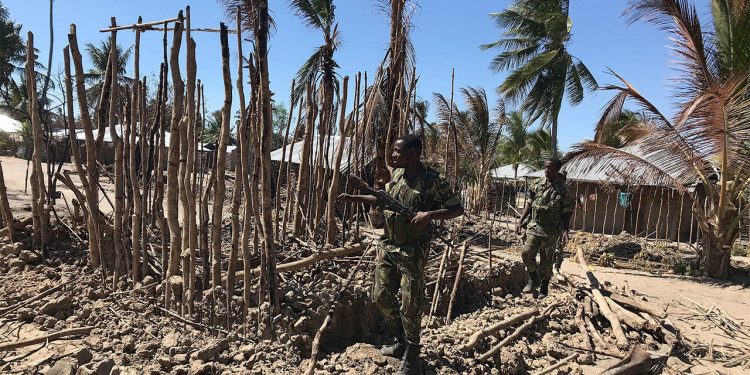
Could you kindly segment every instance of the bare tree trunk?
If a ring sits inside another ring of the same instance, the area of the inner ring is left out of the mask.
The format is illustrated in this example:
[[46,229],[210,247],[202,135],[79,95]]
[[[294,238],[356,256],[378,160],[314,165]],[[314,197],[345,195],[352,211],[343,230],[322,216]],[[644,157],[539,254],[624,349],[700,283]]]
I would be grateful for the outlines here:
[[[180,21],[174,25],[173,43],[170,53],[170,63],[172,72],[173,90],[174,94],[172,109],[173,110],[170,129],[170,140],[167,173],[167,219],[169,226],[170,237],[169,260],[167,278],[178,275],[180,266],[181,244],[181,230],[179,221],[178,200],[180,189],[180,184],[178,178],[178,172],[180,153],[180,123],[182,119],[184,86],[180,72],[179,59],[179,53],[182,39],[183,23],[183,15],[181,10],[178,15]],[[165,291],[165,305],[169,308],[171,301],[171,287],[168,279]]]
[[42,131],[37,98],[35,71],[35,55],[33,41],[33,33],[28,32],[27,37],[27,49],[26,78],[28,94],[28,110],[31,115],[31,119],[33,135],[33,147],[31,180],[32,194],[33,238],[34,246],[39,246],[43,252],[47,240],[46,225],[49,219],[45,217],[45,192],[43,171],[41,162],[42,144]]
[[[132,248],[131,275],[134,284],[141,280],[140,269],[140,265],[142,228],[141,223],[143,216],[143,202],[141,199],[141,192],[138,186],[138,168],[136,168],[136,119],[140,118],[139,114],[140,100],[140,74],[139,70],[140,48],[140,29],[136,29],[135,38],[134,71],[133,100],[130,119],[129,173],[132,192],[133,210],[131,218],[131,244]],[[143,142],[145,139],[145,134],[142,129],[140,136],[141,144],[141,148],[144,148]],[[138,17],[138,23],[142,22],[141,17]],[[142,120],[140,126],[144,126]],[[142,157],[141,163],[145,162]],[[145,184],[144,186],[144,194],[145,196]]]
[[302,214],[307,198],[306,190],[308,186],[308,178],[309,180],[308,168],[310,160],[314,129],[314,125],[316,114],[316,107],[313,98],[313,88],[311,84],[307,84],[306,97],[307,106],[306,115],[307,122],[305,126],[304,140],[301,152],[301,158],[299,166],[295,201],[297,209],[294,209],[294,215],[293,234],[298,237],[303,231],[303,221]]
[[340,136],[336,151],[334,164],[331,170],[333,175],[328,192],[327,211],[327,221],[326,244],[334,244],[336,237],[337,230],[335,216],[335,200],[338,194],[338,186],[340,183],[340,167],[345,145],[347,131],[346,120],[346,110],[348,83],[349,77],[345,76],[343,82],[343,91],[340,104],[339,115],[339,130]]
[[[97,150],[93,133],[93,128],[88,106],[84,81],[84,74],[82,64],[82,58],[78,46],[75,25],[71,25],[68,37],[69,44],[75,69],[75,75],[77,98],[79,105],[79,112],[85,135],[86,165],[87,177],[89,188],[86,193],[86,201],[89,208],[87,224],[89,235],[89,260],[93,268],[101,267],[102,259],[100,216],[98,207],[98,190],[96,186],[98,181]],[[103,93],[110,90],[106,86],[102,88]],[[67,76],[70,77],[69,65],[66,70]],[[79,171],[79,177],[83,178],[84,174]],[[69,98],[68,102],[73,103]],[[72,115],[73,111],[68,111]]]
[[222,54],[222,69],[224,81],[224,103],[222,109],[222,117],[221,132],[218,146],[216,150],[216,172],[214,196],[212,211],[211,233],[212,283],[211,285],[215,294],[217,287],[221,287],[221,238],[222,216],[223,207],[225,196],[225,184],[226,152],[230,129],[232,96],[232,90],[231,75],[229,65],[229,53],[227,27],[221,22],[221,35],[220,35]]
[[[278,176],[276,182],[275,210],[276,216],[275,220],[276,224],[275,228],[276,240],[281,242],[279,225],[282,220],[280,213],[281,205],[280,198],[282,189],[281,188],[281,183],[284,170],[284,163],[286,159],[286,148],[289,141],[288,137],[292,119],[292,115],[296,103],[294,95],[290,95],[290,108],[287,120],[286,128],[282,145],[282,158],[279,164]],[[295,81],[293,78],[290,92],[294,93]],[[287,194],[286,198],[287,207],[289,207],[289,197]],[[291,163],[292,155],[291,150],[289,156]],[[289,186],[289,180],[287,180],[285,185]],[[293,139],[291,143],[295,143]]]
[[[239,148],[235,168],[235,177],[231,211],[232,233],[232,240],[227,278],[227,320],[226,324],[228,328],[232,325],[232,316],[231,311],[232,299],[235,289],[235,276],[239,242],[241,230],[239,216],[239,211],[241,204],[241,196],[244,190],[244,176],[243,163],[241,159],[242,150]],[[242,51],[241,13],[238,7],[236,20],[237,24],[238,66],[238,73],[237,84],[240,112],[240,120],[237,129],[237,137],[238,143],[243,137],[243,133],[245,129],[246,115],[244,91],[243,73],[244,57]],[[249,252],[244,248],[242,249],[243,259],[243,266],[246,258],[249,257]],[[239,144],[241,148],[244,142]],[[243,310],[243,321],[244,319],[244,308]],[[249,222],[245,222],[246,227]],[[244,245],[248,245],[245,240]]]
[[258,23],[255,30],[256,44],[255,42],[259,74],[258,101],[259,105],[257,107],[260,120],[260,149],[256,151],[256,158],[260,160],[262,170],[261,177],[261,200],[263,251],[261,255],[264,268],[269,310],[267,315],[269,332],[273,336],[272,322],[271,320],[278,308],[279,300],[276,272],[275,245],[273,235],[271,208],[271,178],[270,151],[272,127],[272,118],[268,70],[267,49],[269,25],[268,0],[260,0],[258,6]]
[[[112,82],[110,97],[108,117],[108,126],[114,147],[115,151],[115,208],[114,217],[113,244],[115,257],[113,271],[113,288],[116,289],[120,274],[121,260],[123,248],[122,244],[123,228],[124,178],[123,141],[116,129],[117,122],[116,113],[118,97],[118,85],[116,67],[116,62],[118,57],[116,46],[116,31],[111,31],[111,48],[109,53]],[[116,22],[114,16],[111,19],[111,27],[116,27]]]
[[186,9],[187,20],[186,38],[187,42],[187,60],[186,67],[187,71],[186,90],[186,125],[182,128],[186,135],[187,144],[186,151],[185,172],[182,182],[182,190],[187,204],[183,214],[188,222],[183,226],[187,229],[186,241],[183,241],[183,247],[189,250],[189,269],[186,274],[187,278],[184,282],[187,287],[186,297],[187,313],[192,317],[194,312],[193,302],[196,285],[196,250],[198,246],[198,228],[196,222],[195,195],[192,181],[195,163],[195,156],[197,145],[195,133],[195,121],[196,109],[195,98],[197,69],[195,56],[196,44],[191,35],[190,28],[191,22],[190,5]]

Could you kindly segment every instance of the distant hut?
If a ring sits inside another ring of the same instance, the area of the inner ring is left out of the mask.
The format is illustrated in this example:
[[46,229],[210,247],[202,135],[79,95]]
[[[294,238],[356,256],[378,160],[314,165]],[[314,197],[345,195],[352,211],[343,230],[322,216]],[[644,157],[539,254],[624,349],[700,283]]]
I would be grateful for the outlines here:
[[[526,176],[534,172],[534,168],[525,164],[520,163],[518,164],[510,164],[498,167],[490,172],[492,180],[488,187],[488,205],[487,210],[490,212],[503,212],[516,210],[520,212],[525,200],[525,194],[518,195],[526,191]],[[514,215],[513,211],[507,214]]]
[[[663,177],[652,176],[635,165],[618,159],[604,157],[597,160],[590,158],[579,159],[566,163],[561,170],[567,173],[567,181],[575,197],[576,207],[571,222],[571,229],[603,234],[619,234],[623,232],[646,238],[682,242],[694,242],[697,236],[698,229],[692,214],[691,202],[686,193],[682,194]],[[545,175],[543,170],[526,175],[530,180]],[[689,191],[701,188],[695,184],[684,187]]]

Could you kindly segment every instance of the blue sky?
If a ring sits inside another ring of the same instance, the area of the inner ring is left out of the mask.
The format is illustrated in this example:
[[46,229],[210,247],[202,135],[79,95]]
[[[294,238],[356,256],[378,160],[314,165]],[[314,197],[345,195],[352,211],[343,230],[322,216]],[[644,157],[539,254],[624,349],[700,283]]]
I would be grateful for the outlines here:
[[[451,67],[456,69],[456,88],[467,86],[480,87],[486,90],[493,103],[496,99],[495,89],[507,73],[494,74],[487,68],[495,52],[480,50],[479,45],[498,39],[501,33],[488,15],[508,7],[510,1],[467,0],[463,1],[439,0],[421,0],[415,14],[412,38],[417,53],[417,72],[420,78],[416,94],[431,101],[433,91],[449,96]],[[621,14],[626,7],[626,0],[573,0],[571,6],[573,37],[569,50],[586,64],[601,84],[617,82],[606,72],[609,67],[622,75],[666,113],[670,113],[669,80],[674,74],[669,42],[665,33],[643,23],[628,25]],[[109,26],[109,18],[116,15],[118,24],[135,23],[139,14],[146,22],[174,17],[181,8],[191,4],[193,27],[217,27],[225,18],[222,6],[214,0],[191,1],[151,0],[55,0],[55,37],[53,73],[62,71],[62,49],[67,42],[67,33],[71,22],[77,25],[79,45],[102,40],[107,36],[97,30]],[[366,71],[371,78],[387,47],[389,30],[387,17],[378,10],[378,0],[337,0],[336,12],[343,43],[336,55],[340,67],[339,74],[351,76],[350,93],[353,88],[353,78],[358,71]],[[291,11],[286,0],[268,0],[277,25],[270,44],[269,63],[271,86],[275,100],[289,104],[289,86],[299,66],[323,40],[320,33],[305,26]],[[584,138],[589,138],[603,106],[612,95],[607,92],[588,93],[583,103],[576,107],[565,104],[560,114],[559,141],[563,150]],[[217,33],[193,33],[197,46],[198,77],[205,83],[208,109],[218,109],[223,101],[219,38]],[[13,19],[23,25],[23,33],[30,30],[34,33],[40,62],[46,62],[49,41],[48,0],[3,0]],[[160,32],[147,32],[142,35],[141,70],[153,82],[162,56]],[[128,47],[134,43],[134,32],[118,32],[118,43]],[[234,65],[236,60],[236,41],[230,43]],[[234,81],[236,72],[233,64],[232,72]],[[244,52],[251,50],[246,44]]]

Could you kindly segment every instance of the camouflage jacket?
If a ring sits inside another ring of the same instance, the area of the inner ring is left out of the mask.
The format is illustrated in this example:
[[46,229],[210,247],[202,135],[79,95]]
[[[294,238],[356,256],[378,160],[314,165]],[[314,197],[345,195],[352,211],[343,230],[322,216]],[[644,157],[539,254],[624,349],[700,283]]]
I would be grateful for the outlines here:
[[[397,201],[414,212],[430,211],[442,208],[454,207],[460,203],[460,197],[454,193],[448,182],[440,176],[439,172],[425,165],[424,173],[408,182],[403,168],[393,169],[392,178],[385,188],[386,192]],[[426,229],[419,229],[410,223],[407,219],[392,211],[384,209],[385,225],[385,234],[383,239],[388,251],[394,252],[401,251],[403,247],[407,247],[429,241],[430,235]]]
[[567,184],[559,180],[552,184],[546,177],[542,177],[529,186],[529,197],[532,205],[531,218],[527,228],[527,234],[546,237],[555,237],[560,235],[562,231],[562,222],[564,214],[573,212],[574,205],[573,196]]

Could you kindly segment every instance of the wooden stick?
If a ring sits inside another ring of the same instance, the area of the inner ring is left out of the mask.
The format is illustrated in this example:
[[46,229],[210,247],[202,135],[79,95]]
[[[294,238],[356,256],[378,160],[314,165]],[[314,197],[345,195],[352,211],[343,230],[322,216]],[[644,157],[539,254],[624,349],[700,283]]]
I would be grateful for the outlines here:
[[526,330],[542,319],[547,317],[553,308],[557,307],[557,304],[549,306],[542,314],[532,316],[527,322],[520,326],[511,334],[504,339],[488,351],[480,356],[479,361],[483,362],[488,360],[494,356],[495,354],[499,352],[501,348],[517,338]]
[[658,310],[652,307],[647,305],[643,302],[629,297],[614,293],[609,296],[609,298],[618,303],[624,305],[640,310],[660,319],[664,319],[667,315],[666,312]]
[[111,27],[98,30],[101,32],[107,32],[132,29],[134,30],[139,29],[142,31],[152,26],[160,25],[168,23],[177,22],[181,23],[182,19],[179,17],[173,18],[164,20],[141,23],[140,22],[136,24],[126,25]]
[[460,257],[459,260],[458,267],[453,286],[450,297],[446,319],[449,323],[451,320],[453,307],[459,284],[460,284],[460,279],[462,275],[466,250],[468,246],[467,242],[464,242],[461,247]]
[[471,336],[466,344],[465,343],[461,350],[467,350],[472,348],[477,345],[480,340],[488,336],[535,316],[539,314],[539,309],[535,307],[509,317],[481,331],[475,333]]
[[88,327],[73,328],[30,339],[7,343],[0,344],[0,352],[8,351],[32,345],[40,343],[49,342],[62,338],[70,336],[82,335],[90,333],[95,327],[91,326],[86,326]]
[[589,281],[592,294],[599,307],[601,313],[610,323],[619,347],[624,348],[628,347],[628,341],[623,330],[620,322],[617,316],[611,310],[604,297],[599,289],[599,283],[592,271],[588,268],[582,247],[577,248],[577,255],[580,267],[584,270]]
[[562,359],[555,364],[544,369],[540,371],[533,373],[533,375],[542,375],[550,373],[565,365],[579,355],[578,353],[574,353]]
[[[276,267],[276,273],[296,271],[317,263],[323,260],[353,255],[359,253],[363,248],[362,243],[358,243],[327,251],[319,252],[305,258],[287,263],[281,264]],[[260,267],[255,268],[250,270],[251,278],[260,275]],[[237,277],[244,277],[245,271],[243,270],[236,273]]]
[[583,337],[583,342],[586,350],[593,350],[593,346],[591,342],[591,338],[587,330],[584,318],[584,303],[579,303],[579,305],[575,317],[575,321],[577,328],[578,326],[579,331]]

